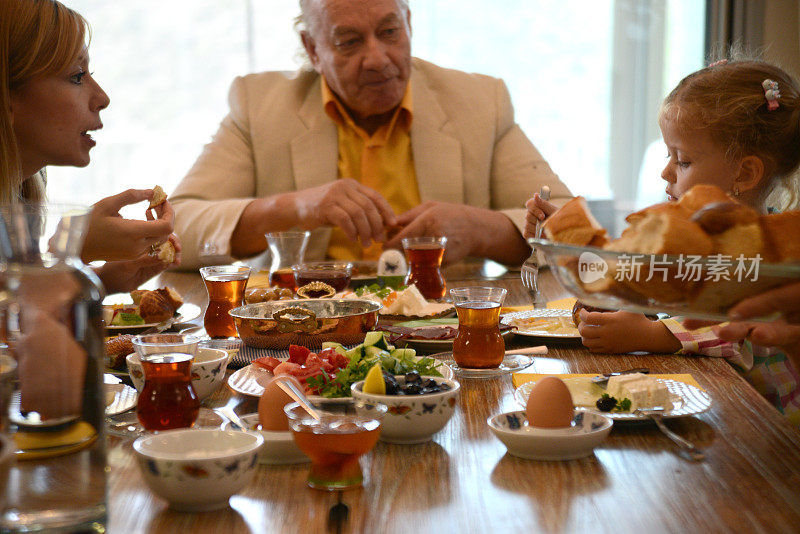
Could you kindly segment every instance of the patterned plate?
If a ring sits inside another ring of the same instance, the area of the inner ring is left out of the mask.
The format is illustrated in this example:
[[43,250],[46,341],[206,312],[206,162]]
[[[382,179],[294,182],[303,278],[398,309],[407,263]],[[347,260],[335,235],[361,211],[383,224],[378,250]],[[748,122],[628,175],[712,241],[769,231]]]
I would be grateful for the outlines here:
[[[713,402],[707,392],[695,386],[678,381],[658,378],[658,381],[666,385],[672,397],[672,407],[667,409],[661,414],[663,418],[675,418],[700,414],[708,410]],[[597,411],[593,402],[601,395],[592,393],[590,377],[568,377],[563,379],[569,388],[577,408]],[[602,412],[616,421],[648,421],[650,417],[629,412]],[[527,404],[530,393],[536,382],[532,381],[523,384],[516,389],[514,398],[524,408]]]

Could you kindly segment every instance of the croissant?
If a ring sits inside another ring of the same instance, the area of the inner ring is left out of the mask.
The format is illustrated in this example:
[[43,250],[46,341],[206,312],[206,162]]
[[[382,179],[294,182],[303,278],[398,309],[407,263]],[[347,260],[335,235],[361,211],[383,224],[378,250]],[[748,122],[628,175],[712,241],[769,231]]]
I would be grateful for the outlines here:
[[174,315],[175,309],[169,300],[157,291],[148,291],[143,294],[139,303],[139,312],[143,319],[148,323],[165,321]]

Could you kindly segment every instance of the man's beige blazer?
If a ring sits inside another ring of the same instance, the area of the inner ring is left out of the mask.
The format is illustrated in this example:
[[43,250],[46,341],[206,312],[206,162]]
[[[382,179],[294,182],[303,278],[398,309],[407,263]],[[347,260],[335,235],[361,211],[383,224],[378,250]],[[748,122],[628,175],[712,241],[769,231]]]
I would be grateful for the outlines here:
[[[318,186],[337,179],[338,146],[336,126],[323,110],[319,75],[312,70],[294,73],[266,72],[235,78],[229,93],[230,110],[216,134],[170,198],[176,210],[176,231],[183,244],[183,266],[187,268],[230,261],[230,237],[245,206],[255,198]],[[422,201],[454,202],[503,211],[521,231],[524,225],[524,202],[545,184],[549,185],[554,199],[571,195],[514,120],[510,97],[503,81],[495,78],[448,69],[414,58],[412,73],[413,117],[411,136],[414,163]],[[329,228],[315,231],[306,257],[318,258],[325,254]]]

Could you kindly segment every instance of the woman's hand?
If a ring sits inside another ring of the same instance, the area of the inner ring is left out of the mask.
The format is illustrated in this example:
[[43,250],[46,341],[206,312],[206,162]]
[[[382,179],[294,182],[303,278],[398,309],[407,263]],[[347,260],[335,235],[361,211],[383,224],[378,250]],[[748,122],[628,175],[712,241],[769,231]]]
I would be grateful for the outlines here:
[[133,260],[111,261],[96,269],[96,273],[103,283],[108,294],[129,292],[137,288],[143,283],[170,267],[180,266],[181,256],[181,245],[176,235],[172,234],[169,238],[176,250],[175,261],[171,264],[166,264],[156,257],[145,254]]
[[649,319],[644,314],[621,311],[613,312],[588,312],[582,309],[579,314],[580,320],[578,328],[583,343],[591,352],[606,353],[625,353],[639,351],[645,351],[655,353],[674,353],[681,349],[681,344],[662,322]]
[[81,255],[83,262],[89,262],[99,260],[111,261],[122,260],[131,260],[147,253],[152,245],[157,245],[166,241],[172,232],[174,225],[174,212],[169,202],[165,202],[154,208],[155,218],[150,209],[146,210],[147,221],[122,218],[118,211],[125,206],[152,199],[153,189],[140,190],[130,189],[119,194],[105,198],[96,203],[91,212],[88,231]]

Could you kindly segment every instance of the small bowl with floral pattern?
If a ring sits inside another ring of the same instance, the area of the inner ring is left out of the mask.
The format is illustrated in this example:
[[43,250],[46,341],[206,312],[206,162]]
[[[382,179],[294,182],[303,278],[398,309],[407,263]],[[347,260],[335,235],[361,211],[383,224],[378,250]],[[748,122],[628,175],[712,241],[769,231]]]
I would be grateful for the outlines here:
[[[226,350],[199,347],[193,359],[191,368],[192,378],[192,385],[200,400],[207,397],[217,390],[224,381],[225,374],[229,359],[229,354]],[[131,353],[126,358],[129,373],[134,386],[140,393],[144,385],[144,373],[138,353]]]
[[[362,392],[364,381],[355,382],[351,387],[351,394],[355,401],[370,404],[380,403],[386,405],[388,410],[382,422],[380,439],[388,443],[407,444],[423,443],[428,441],[447,424],[455,410],[461,385],[456,380],[439,377],[423,376],[422,381],[432,380],[439,384],[443,384],[447,389],[439,392],[408,395],[382,395]],[[398,375],[394,377],[401,386],[405,383],[405,376]]]
[[607,437],[613,426],[613,420],[607,416],[590,410],[576,410],[574,417],[569,426],[557,428],[549,428],[535,427],[529,424],[525,411],[507,412],[487,418],[487,424],[498,439],[506,445],[509,454],[520,458],[536,460],[557,461],[577,459],[591,455],[595,447]]
[[167,501],[172,509],[191,512],[214,510],[226,507],[231,496],[237,493],[253,479],[258,461],[258,451],[263,446],[264,438],[258,432],[225,430],[206,428],[170,430],[137,438],[133,445],[143,479],[153,492]]

